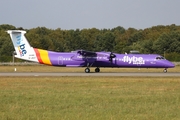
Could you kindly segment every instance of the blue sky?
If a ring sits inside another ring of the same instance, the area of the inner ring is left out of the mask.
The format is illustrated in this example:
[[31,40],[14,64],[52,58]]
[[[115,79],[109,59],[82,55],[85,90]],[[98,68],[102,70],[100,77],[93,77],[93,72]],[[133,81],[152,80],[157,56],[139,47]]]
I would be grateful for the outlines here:
[[1,10],[0,19],[0,24],[8,24],[13,25],[17,27],[22,27],[28,29],[39,27],[46,27],[52,29],[60,28],[69,30],[70,29],[77,29],[91,28],[104,29],[102,28],[110,29],[115,27],[120,26],[124,27],[125,29],[130,28],[143,29],[159,25],[169,25],[173,24],[180,25],[180,9],[179,4],[180,6],[180,0],[0,0],[0,12]]

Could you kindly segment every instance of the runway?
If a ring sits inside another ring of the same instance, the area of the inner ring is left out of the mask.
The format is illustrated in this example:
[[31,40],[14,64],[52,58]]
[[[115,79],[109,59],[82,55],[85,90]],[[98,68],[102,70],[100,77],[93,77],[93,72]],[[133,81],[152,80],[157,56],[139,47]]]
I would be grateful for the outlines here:
[[172,76],[176,77],[180,77],[180,73],[179,72],[173,73],[175,72],[169,73],[171,72],[167,73],[133,73],[135,72],[127,73],[123,72],[119,73],[59,73],[55,72],[57,73],[45,72],[6,72],[2,73],[1,71],[0,76],[30,76],[28,77],[33,76],[38,76],[36,77],[41,76],[131,76],[146,77],[146,76],[149,77],[147,76],[152,77],[174,77]]

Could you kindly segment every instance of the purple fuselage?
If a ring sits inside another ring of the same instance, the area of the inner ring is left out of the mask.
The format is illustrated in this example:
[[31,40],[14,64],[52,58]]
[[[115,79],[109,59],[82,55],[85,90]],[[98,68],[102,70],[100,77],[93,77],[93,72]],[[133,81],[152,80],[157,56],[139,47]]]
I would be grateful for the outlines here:
[[93,55],[84,56],[80,54],[79,54],[76,52],[64,53],[48,51],[48,55],[52,65],[55,66],[77,67],[122,67],[141,68],[171,68],[175,66],[174,64],[169,61],[165,59],[161,56],[157,54],[120,54],[114,53],[116,57],[115,57],[110,60],[109,57],[110,52],[94,52],[97,54]]

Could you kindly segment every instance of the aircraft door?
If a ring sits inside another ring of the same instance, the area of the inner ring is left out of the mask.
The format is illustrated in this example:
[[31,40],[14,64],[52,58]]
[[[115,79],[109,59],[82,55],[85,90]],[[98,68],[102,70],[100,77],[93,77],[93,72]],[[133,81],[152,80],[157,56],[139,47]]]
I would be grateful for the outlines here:
[[58,63],[59,65],[63,65],[63,58],[64,57],[60,56],[58,58]]

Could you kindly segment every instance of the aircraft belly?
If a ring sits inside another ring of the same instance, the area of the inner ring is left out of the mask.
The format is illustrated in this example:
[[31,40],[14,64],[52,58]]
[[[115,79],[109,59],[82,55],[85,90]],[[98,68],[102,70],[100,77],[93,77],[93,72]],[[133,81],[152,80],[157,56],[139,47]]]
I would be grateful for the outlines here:
[[114,63],[112,63],[108,61],[95,61],[92,66],[93,67],[119,67]]
[[133,63],[131,63],[120,61],[118,63],[117,61],[117,66],[120,67],[145,67],[145,64]]
[[85,66],[85,62],[83,61],[76,61],[70,60],[66,60],[59,58],[57,59],[51,60],[52,64],[55,66],[61,66],[74,67],[80,67],[83,66],[81,67]]
[[65,63],[67,67],[82,67],[86,66],[86,63],[83,61],[65,61],[64,65]]

